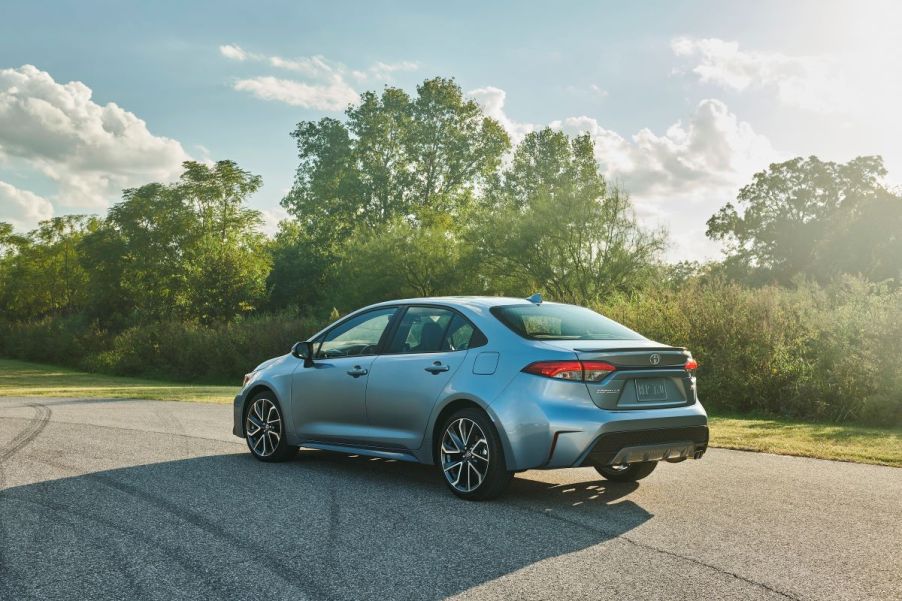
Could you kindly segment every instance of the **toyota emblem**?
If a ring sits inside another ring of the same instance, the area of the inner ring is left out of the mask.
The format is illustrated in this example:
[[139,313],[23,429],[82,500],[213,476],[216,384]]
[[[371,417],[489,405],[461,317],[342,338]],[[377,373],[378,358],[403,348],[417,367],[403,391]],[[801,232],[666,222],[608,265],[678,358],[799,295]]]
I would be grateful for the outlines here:
[[651,365],[658,365],[661,361],[661,355],[657,353],[654,353],[649,356],[649,361]]

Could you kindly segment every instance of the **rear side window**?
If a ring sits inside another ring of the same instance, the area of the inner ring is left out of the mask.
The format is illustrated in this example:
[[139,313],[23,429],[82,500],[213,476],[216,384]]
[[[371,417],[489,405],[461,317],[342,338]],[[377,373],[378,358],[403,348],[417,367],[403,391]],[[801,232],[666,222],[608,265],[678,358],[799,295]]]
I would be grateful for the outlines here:
[[387,351],[392,354],[403,353],[418,353],[437,352],[441,350],[447,333],[448,328],[455,315],[452,311],[444,309],[431,307],[409,307],[403,317]]
[[450,324],[442,346],[442,350],[446,351],[467,350],[470,346],[476,329],[465,319],[458,315],[455,315]]
[[407,309],[398,326],[386,351],[389,354],[418,353],[461,351],[486,344],[485,336],[480,332],[465,318],[451,310],[438,307],[418,307],[414,306]]
[[491,313],[509,328],[524,338],[539,340],[638,340],[644,337],[624,326],[589,309],[572,305],[543,303],[538,305],[532,304],[498,306],[491,308]]

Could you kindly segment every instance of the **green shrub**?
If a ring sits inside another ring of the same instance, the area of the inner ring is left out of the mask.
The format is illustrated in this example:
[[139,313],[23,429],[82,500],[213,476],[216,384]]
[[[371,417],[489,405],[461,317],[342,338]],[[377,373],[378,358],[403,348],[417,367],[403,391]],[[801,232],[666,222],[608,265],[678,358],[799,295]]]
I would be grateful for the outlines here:
[[[662,285],[629,295],[615,296],[596,309],[659,342],[688,347],[699,361],[699,395],[712,412],[749,413],[848,422],[902,425],[902,293],[847,277],[828,286],[801,283],[792,289],[771,286],[752,289],[728,282],[690,280],[677,287]],[[81,368],[106,373],[153,377],[174,380],[232,383],[263,360],[287,352],[293,342],[307,337],[322,326],[324,320],[287,314],[257,315],[226,324],[167,321],[133,326],[113,335],[78,317],[49,318],[34,322],[0,323],[0,355]]]
[[660,342],[689,348],[699,361],[699,394],[706,406],[716,411],[765,414],[830,420],[902,423],[902,337],[902,294],[847,277],[825,288],[803,282],[792,290],[773,286],[749,289],[730,282],[691,282],[677,289],[662,287],[612,299],[597,310]]
[[153,377],[170,380],[234,383],[245,373],[267,358],[286,353],[294,342],[307,337],[319,328],[319,322],[287,315],[260,315],[229,323],[205,325],[195,322],[168,321],[132,326],[114,336],[78,319],[57,318],[25,323],[0,323],[0,354],[9,357],[68,366],[109,374]]
[[194,322],[164,322],[126,329],[115,337],[110,348],[94,357],[87,367],[93,370],[120,375],[136,375],[181,380],[198,380],[231,383],[266,359],[286,353],[294,342],[304,339],[319,328],[314,321],[281,315],[263,315],[244,319],[235,323],[205,325]]
[[82,367],[83,359],[104,350],[110,342],[108,333],[81,316],[54,317],[49,317],[29,322],[14,322],[0,321],[0,355],[8,357],[55,364]]

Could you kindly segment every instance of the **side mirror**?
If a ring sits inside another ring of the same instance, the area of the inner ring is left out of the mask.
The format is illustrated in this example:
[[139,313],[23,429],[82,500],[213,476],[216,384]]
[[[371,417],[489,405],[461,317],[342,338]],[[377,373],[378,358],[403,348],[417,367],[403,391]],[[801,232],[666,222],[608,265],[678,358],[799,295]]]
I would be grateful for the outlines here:
[[304,367],[310,367],[313,365],[313,357],[314,353],[313,348],[313,342],[303,341],[294,344],[291,349],[291,354],[295,357],[304,361]]

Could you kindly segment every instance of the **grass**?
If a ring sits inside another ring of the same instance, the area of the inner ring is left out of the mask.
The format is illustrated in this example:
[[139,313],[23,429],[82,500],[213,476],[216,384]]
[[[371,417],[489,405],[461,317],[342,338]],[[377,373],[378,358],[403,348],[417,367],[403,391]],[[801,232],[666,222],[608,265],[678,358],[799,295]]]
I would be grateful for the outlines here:
[[[712,416],[710,421],[711,431],[711,446],[771,453],[902,467],[902,428],[872,428],[860,426],[802,422],[779,418],[765,418],[742,416]],[[87,397],[174,400],[222,403],[230,402],[238,391],[238,386],[221,386],[174,383],[87,373],[74,370],[26,362],[0,359],[0,396]]]
[[202,385],[186,383],[177,383],[88,373],[70,369],[20,361],[0,359],[0,396],[78,397],[146,399],[222,403],[231,402],[238,390],[238,386]]
[[902,428],[878,428],[861,426],[803,422],[782,418],[762,418],[745,416],[715,417],[710,418],[710,446],[807,457],[902,467]]

